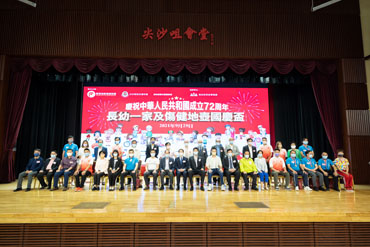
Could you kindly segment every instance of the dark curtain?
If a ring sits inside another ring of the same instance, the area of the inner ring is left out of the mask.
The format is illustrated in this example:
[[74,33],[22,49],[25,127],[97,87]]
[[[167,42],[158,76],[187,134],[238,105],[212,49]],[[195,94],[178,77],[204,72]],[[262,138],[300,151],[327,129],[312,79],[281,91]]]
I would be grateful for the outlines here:
[[82,95],[82,83],[76,80],[70,75],[64,75],[69,80],[57,81],[47,81],[42,73],[35,73],[33,75],[26,108],[24,114],[22,123],[17,142],[16,162],[15,167],[16,174],[24,170],[28,159],[33,156],[33,150],[39,147],[42,151],[41,156],[47,158],[52,150],[57,150],[60,157],[63,146],[67,141],[67,136],[72,134],[75,138],[75,143],[79,143],[80,135]]
[[301,84],[285,85],[274,85],[273,90],[274,107],[275,127],[275,133],[276,141],[282,141],[284,147],[288,150],[291,142],[296,142],[298,148],[302,143],[302,139],[306,136],[309,140],[309,144],[314,148],[315,154],[315,158],[318,159],[323,151],[328,152],[329,157],[333,158],[333,152],[321,120],[311,85],[309,77],[305,77],[306,82]]
[[31,79],[32,70],[27,67],[21,71],[12,73],[10,80],[8,95],[7,108],[7,117],[4,128],[5,136],[3,145],[4,149],[2,153],[0,167],[0,182],[4,183],[13,181],[15,178],[14,164],[13,157],[13,147],[15,146],[20,128],[24,111],[26,105]]

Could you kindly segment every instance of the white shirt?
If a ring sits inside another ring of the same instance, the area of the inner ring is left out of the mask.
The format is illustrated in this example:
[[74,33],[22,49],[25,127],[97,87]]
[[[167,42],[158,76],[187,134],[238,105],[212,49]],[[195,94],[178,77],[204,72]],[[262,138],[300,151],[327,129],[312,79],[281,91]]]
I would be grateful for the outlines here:
[[157,166],[158,164],[159,166],[159,159],[155,157],[150,157],[146,159],[147,170],[156,170]]
[[222,163],[220,157],[218,156],[212,157],[214,156],[211,156],[207,157],[206,163],[206,167],[209,169],[221,169],[222,167]]
[[96,172],[104,172],[106,175],[107,173],[109,163],[108,159],[104,158],[105,159],[98,158],[96,162],[95,169]]

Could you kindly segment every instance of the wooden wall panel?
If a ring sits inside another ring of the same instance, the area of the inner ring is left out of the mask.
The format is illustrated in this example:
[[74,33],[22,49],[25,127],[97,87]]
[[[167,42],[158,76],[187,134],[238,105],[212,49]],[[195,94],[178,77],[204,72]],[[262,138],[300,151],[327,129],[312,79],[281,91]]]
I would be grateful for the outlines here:
[[[50,0],[38,0],[38,8],[31,8],[12,0],[1,0],[0,8],[0,54],[19,55],[119,57],[200,57],[297,58],[320,58],[363,57],[361,29],[358,1],[347,0],[315,13],[310,12],[311,2],[306,0],[235,0],[231,2],[222,0],[185,1],[153,0],[124,1],[116,0],[105,1],[95,0],[66,1]],[[189,26],[199,31],[204,26],[214,34],[214,43],[212,47],[209,41],[201,41],[197,38],[190,40],[173,40],[168,36],[162,40],[144,40],[140,37],[146,27],[157,28],[164,27],[170,30],[179,27],[183,32]]]
[[169,223],[160,223],[156,224],[146,223],[137,223],[139,224],[135,224],[135,246],[156,246],[161,247],[170,246],[170,232],[171,228]]
[[54,247],[60,246],[61,232],[61,225],[59,224],[28,224],[24,225],[24,236],[23,245],[26,246],[35,246],[39,247],[44,246],[56,246]]
[[279,246],[279,224],[277,223],[243,223],[243,234],[244,246],[256,246],[254,247],[261,246],[269,247],[272,246]]
[[370,111],[368,110],[348,110],[346,111],[347,119],[347,127],[348,135],[351,136],[370,136]]
[[345,84],[346,98],[346,109],[348,110],[352,109],[361,110],[365,110],[369,109],[368,97],[367,90],[367,85],[364,83],[347,83]]
[[23,242],[24,225],[22,224],[0,224],[0,246],[5,246],[9,247],[14,246],[22,246]]
[[207,243],[207,227],[206,223],[172,223],[171,226],[171,245],[174,246],[190,246],[188,247],[205,246]]
[[311,246],[315,246],[314,237],[314,229],[312,224],[310,223],[280,223],[279,226],[279,242],[280,246],[292,246],[296,247],[301,246],[307,247]]
[[351,163],[351,170],[354,176],[355,184],[370,184],[370,157],[368,152],[370,145],[370,136],[349,136],[349,140],[351,151],[349,159]]
[[344,68],[345,73],[344,73],[343,77],[343,81],[346,83],[366,83],[366,74],[364,60],[360,58],[361,59],[343,59],[342,61],[342,65]]
[[362,222],[357,223],[351,223],[349,226],[350,229],[351,245],[355,247],[368,247],[370,242],[370,233],[369,235],[370,223],[368,222]]
[[98,229],[98,246],[118,246],[122,247],[127,246],[133,246],[134,244],[134,236],[135,228],[134,224],[129,224],[119,223],[115,224],[111,223],[113,224],[99,224]]
[[243,231],[242,224],[238,223],[208,223],[207,228],[207,246],[243,246]]
[[337,247],[341,246],[346,247],[350,246],[350,237],[349,228],[347,223],[314,223],[315,233],[315,246],[319,247],[324,246],[335,246]]
[[[97,229],[97,224],[62,224],[61,227],[61,237],[60,242],[61,246],[83,246],[90,247],[97,246],[97,236],[98,238]],[[43,232],[39,232],[41,233],[44,234],[44,230]]]

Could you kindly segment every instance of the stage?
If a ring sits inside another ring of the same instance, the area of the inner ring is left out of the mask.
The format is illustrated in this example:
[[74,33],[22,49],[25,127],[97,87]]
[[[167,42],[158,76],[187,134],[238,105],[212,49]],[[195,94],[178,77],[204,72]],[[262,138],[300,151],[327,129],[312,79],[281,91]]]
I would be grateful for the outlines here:
[[[2,200],[0,207],[0,223],[100,223],[145,222],[370,222],[370,207],[369,203],[370,185],[356,185],[356,192],[347,192],[343,190],[339,192],[333,191],[328,192],[286,191],[282,188],[279,192],[274,190],[266,191],[245,191],[231,192],[218,189],[204,192],[199,190],[193,191],[172,191],[168,190],[144,191],[140,189],[133,191],[127,188],[123,191],[94,191],[88,190],[88,181],[84,192],[76,192],[71,189],[65,192],[33,189],[29,192],[21,191],[16,193],[12,191],[17,185],[13,183],[0,185],[0,196]],[[264,204],[258,205],[243,205],[251,208],[239,208],[235,202],[254,202]]]

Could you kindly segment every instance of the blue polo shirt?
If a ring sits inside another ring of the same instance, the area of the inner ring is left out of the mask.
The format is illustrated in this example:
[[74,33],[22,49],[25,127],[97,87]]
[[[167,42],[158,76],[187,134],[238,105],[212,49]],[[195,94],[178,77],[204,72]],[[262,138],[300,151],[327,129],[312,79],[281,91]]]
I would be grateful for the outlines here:
[[300,160],[296,158],[294,159],[292,158],[288,158],[286,161],[286,165],[290,165],[291,168],[296,171],[300,171],[301,170],[300,165],[301,164]]
[[76,156],[76,151],[78,151],[78,146],[75,144],[74,143],[70,144],[68,144],[68,143],[64,145],[63,150],[65,152],[64,157],[67,157],[67,151],[68,149],[72,149],[73,151],[73,156]]
[[306,156],[306,151],[313,151],[313,150],[312,146],[308,145],[307,146],[306,148],[304,145],[302,145],[299,147],[299,151],[303,152],[303,156]]
[[302,163],[306,168],[311,169],[315,169],[316,162],[315,159],[311,158],[312,159],[307,158],[303,158],[302,161]]
[[326,159],[326,160],[322,158],[318,161],[318,165],[322,167],[321,168],[325,171],[330,171],[331,169],[332,164],[333,166],[333,161],[329,159]]
[[138,163],[138,159],[135,157],[131,157],[133,158],[126,158],[124,162],[125,162],[126,166],[126,170],[130,171],[134,170],[137,163]]

